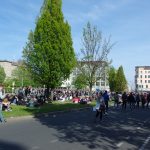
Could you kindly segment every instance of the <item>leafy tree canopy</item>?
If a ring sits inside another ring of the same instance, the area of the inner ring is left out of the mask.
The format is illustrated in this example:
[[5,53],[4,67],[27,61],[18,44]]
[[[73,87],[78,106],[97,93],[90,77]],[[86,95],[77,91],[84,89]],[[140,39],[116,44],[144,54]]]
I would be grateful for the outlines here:
[[83,27],[82,46],[81,53],[78,63],[78,69],[84,74],[86,74],[88,83],[89,84],[90,92],[92,89],[92,85],[97,81],[101,79],[106,73],[106,67],[109,65],[108,56],[109,53],[112,48],[113,44],[110,43],[110,39],[111,38],[105,39],[102,37],[102,33],[100,31],[99,32],[95,26],[93,26],[88,22],[84,29]]
[[77,75],[77,76],[73,82],[73,86],[74,85],[76,89],[82,89],[86,88],[88,84],[87,80],[87,76],[83,74],[81,74]]
[[61,85],[62,81],[63,80],[69,77],[70,74],[76,62],[71,35],[71,29],[68,23],[69,22],[64,21],[63,13],[62,12],[62,1],[60,0],[45,0],[41,9],[41,12],[37,20],[35,30],[30,32],[27,44],[23,51],[23,55],[24,61],[27,67],[27,68],[32,75],[34,79],[42,84],[45,84],[49,89],[49,87],[53,89],[54,88]]
[[0,84],[3,84],[4,80],[5,80],[6,76],[4,69],[1,65],[0,67]]
[[127,88],[127,81],[125,76],[124,71],[122,66],[120,66],[117,71],[116,76],[116,80],[115,78],[116,82],[116,91],[121,92],[126,90]]

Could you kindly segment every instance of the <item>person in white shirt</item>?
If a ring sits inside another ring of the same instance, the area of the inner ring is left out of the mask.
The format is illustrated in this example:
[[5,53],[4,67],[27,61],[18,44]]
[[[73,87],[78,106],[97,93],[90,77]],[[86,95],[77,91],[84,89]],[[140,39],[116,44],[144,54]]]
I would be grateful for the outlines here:
[[95,123],[97,121],[98,115],[101,122],[103,115],[103,114],[105,111],[105,104],[104,99],[102,95],[102,93],[98,93],[97,95],[97,99],[96,110]]

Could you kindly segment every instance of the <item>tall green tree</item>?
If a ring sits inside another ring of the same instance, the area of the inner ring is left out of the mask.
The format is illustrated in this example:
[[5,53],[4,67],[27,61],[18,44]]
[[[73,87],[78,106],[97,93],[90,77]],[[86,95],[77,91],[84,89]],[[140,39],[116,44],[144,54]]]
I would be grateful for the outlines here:
[[6,76],[4,69],[1,65],[0,67],[0,84],[3,84],[4,80],[5,80]]
[[115,78],[116,82],[116,91],[121,92],[125,91],[127,88],[127,81],[125,76],[124,71],[122,66],[120,66],[117,71],[116,76],[116,80]]
[[117,73],[116,69],[112,66],[109,68],[108,75],[108,79],[110,90],[110,91],[114,92],[112,91],[116,91],[116,73]]
[[100,31],[99,32],[95,26],[93,26],[88,22],[86,26],[83,28],[82,45],[81,53],[78,63],[78,67],[81,72],[87,76],[87,81],[89,86],[90,92],[91,94],[93,84],[97,81],[101,79],[101,78],[105,78],[106,72],[106,67],[107,67],[109,63],[108,56],[109,53],[112,48],[113,44],[111,44],[110,39],[111,38],[106,39],[102,37],[102,33]]
[[63,80],[69,77],[70,74],[76,62],[72,39],[71,36],[71,29],[67,21],[64,21],[64,19],[62,11],[62,0],[44,0],[43,6],[42,7],[41,12],[37,20],[35,30],[30,32],[27,44],[23,51],[23,57],[29,71],[30,71],[34,78],[36,80],[42,84],[46,85],[47,89],[51,88],[52,89],[56,87],[61,85],[62,81]]
[[88,84],[87,80],[87,76],[81,73],[82,74],[78,74],[73,82],[73,86],[74,85],[76,89],[82,89],[86,88]]
[[33,80],[31,75],[30,72],[29,72],[24,64],[19,65],[14,71],[13,69],[12,76],[11,78],[14,83],[16,87],[31,86],[35,87],[36,85],[36,88],[39,84]]

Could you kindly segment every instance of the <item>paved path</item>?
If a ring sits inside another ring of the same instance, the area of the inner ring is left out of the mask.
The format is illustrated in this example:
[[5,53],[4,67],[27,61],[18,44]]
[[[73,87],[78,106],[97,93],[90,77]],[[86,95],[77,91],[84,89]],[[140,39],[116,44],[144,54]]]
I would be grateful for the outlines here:
[[150,109],[140,110],[139,111],[135,110],[126,112],[119,110],[115,110],[111,109],[108,116],[105,115],[103,121],[101,122],[94,123],[94,119],[95,113],[90,110],[80,111],[76,111],[62,114],[54,115],[47,115],[39,117],[27,117],[20,119],[10,119],[6,124],[0,124],[0,150],[150,150]]

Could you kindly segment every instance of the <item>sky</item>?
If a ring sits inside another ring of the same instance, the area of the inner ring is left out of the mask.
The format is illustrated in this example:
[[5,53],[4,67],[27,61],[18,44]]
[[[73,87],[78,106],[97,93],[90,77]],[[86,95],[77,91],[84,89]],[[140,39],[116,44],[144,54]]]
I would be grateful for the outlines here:
[[[88,20],[92,25],[97,27],[98,30],[102,32],[102,37],[107,38],[111,35],[111,42],[115,44],[109,54],[109,58],[112,59],[112,65],[117,69],[122,65],[124,69],[125,75],[131,87],[134,84],[135,66],[150,66],[150,5],[150,0],[63,0],[63,5],[62,9],[65,19],[70,23],[73,42],[73,46],[76,52],[80,51],[82,47],[82,43],[81,41],[83,28],[87,24]],[[39,15],[43,0],[0,0],[0,60],[4,60],[15,61],[21,59],[23,47],[25,47],[27,40],[28,35],[31,29],[34,29],[37,16]]]

